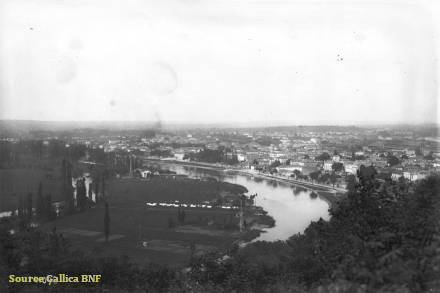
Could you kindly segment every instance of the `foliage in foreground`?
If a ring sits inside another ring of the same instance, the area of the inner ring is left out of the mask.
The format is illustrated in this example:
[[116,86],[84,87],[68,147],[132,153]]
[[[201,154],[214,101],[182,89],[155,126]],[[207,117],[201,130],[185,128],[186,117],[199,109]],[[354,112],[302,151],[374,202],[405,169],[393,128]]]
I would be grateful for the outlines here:
[[[133,265],[127,258],[95,258],[72,251],[63,239],[55,233],[45,234],[30,228],[14,234],[9,233],[12,223],[4,221],[0,233],[0,281],[6,286],[7,275],[11,273],[18,275],[41,275],[63,273],[74,275],[85,273],[102,274],[104,280],[94,289],[116,291],[201,292],[413,292],[440,291],[440,235],[439,231],[440,207],[440,176],[431,176],[415,185],[404,182],[393,183],[389,181],[381,182],[375,179],[375,172],[366,169],[358,175],[359,183],[352,184],[345,198],[339,202],[338,207],[331,210],[332,219],[327,222],[320,220],[311,224],[302,235],[293,235],[287,242],[256,242],[242,249],[233,248],[225,254],[211,254],[192,260],[189,273],[178,269],[147,264],[141,267]],[[50,287],[41,289],[57,290],[62,287]],[[13,290],[21,287],[9,287]]]

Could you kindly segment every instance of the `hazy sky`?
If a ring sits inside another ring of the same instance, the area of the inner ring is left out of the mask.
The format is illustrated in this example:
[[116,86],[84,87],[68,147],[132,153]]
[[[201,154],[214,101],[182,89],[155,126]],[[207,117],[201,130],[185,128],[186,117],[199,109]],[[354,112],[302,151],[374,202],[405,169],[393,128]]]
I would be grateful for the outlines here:
[[296,123],[338,123],[375,121],[384,122],[436,122],[439,111],[438,55],[440,46],[440,6],[433,1],[315,1],[171,0],[94,0],[0,0],[0,119],[75,120],[179,121],[186,122],[225,122],[280,121]]

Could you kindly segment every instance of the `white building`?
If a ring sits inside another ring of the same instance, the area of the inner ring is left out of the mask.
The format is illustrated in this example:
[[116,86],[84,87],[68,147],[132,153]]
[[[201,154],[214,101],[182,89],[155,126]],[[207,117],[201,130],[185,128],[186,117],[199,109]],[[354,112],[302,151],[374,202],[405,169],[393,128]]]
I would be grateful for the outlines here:
[[185,154],[183,153],[175,153],[174,156],[175,159],[178,160],[183,160],[185,156]]
[[243,154],[237,154],[237,159],[239,162],[243,162],[246,161],[246,156]]
[[339,162],[340,160],[340,156],[339,155],[336,155],[332,156],[332,161],[335,162]]
[[139,172],[142,178],[147,178],[151,175],[151,171],[147,170],[139,170]]
[[420,180],[426,178],[427,174],[423,172],[418,172],[404,171],[403,173],[403,177],[408,180],[411,181],[415,181]]
[[325,161],[323,167],[324,171],[332,171],[332,169],[333,161]]
[[344,164],[345,172],[349,174],[355,175],[357,174],[357,170],[359,169],[358,165],[354,164]]
[[391,175],[391,179],[394,181],[398,181],[400,177],[404,176],[403,175],[403,173],[401,172],[393,172]]

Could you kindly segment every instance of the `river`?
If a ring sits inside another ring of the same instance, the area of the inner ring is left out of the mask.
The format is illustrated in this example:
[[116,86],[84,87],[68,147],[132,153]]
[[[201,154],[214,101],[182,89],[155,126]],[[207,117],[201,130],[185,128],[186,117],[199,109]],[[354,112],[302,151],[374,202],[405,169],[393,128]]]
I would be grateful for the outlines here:
[[219,180],[244,186],[249,190],[248,194],[258,194],[256,198],[256,205],[261,206],[275,221],[275,226],[271,228],[263,228],[264,232],[256,240],[272,241],[281,240],[285,240],[294,234],[302,233],[311,222],[323,217],[324,221],[329,219],[329,204],[325,201],[317,197],[312,196],[311,191],[291,184],[278,182],[274,180],[265,179],[249,175],[213,170],[195,166],[186,166],[175,164],[159,163],[168,169],[177,173],[186,175],[191,178],[213,177]]

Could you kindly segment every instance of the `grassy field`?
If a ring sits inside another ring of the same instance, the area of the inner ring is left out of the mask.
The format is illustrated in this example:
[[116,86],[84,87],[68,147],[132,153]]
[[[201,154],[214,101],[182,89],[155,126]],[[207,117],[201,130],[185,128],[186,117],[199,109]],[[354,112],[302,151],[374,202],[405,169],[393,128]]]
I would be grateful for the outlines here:
[[[110,207],[110,235],[116,235],[117,238],[106,243],[103,242],[104,216],[104,208],[100,206],[82,213],[67,216],[46,224],[43,227],[49,230],[55,227],[70,241],[74,247],[98,255],[110,255],[114,256],[125,255],[140,263],[150,261],[166,264],[184,264],[189,260],[190,243],[194,242],[198,253],[214,249],[225,248],[238,238],[239,234],[235,231],[212,229],[208,225],[204,225],[198,222],[199,217],[208,222],[215,218],[219,221],[223,218],[228,220],[231,214],[224,211],[209,211],[200,209],[186,210],[187,218],[184,225],[169,227],[169,218],[176,219],[177,211],[171,208],[155,209]],[[138,245],[141,240],[149,243],[148,247],[143,248]],[[161,242],[159,247],[153,243]]]
[[[238,232],[238,220],[236,216],[237,210],[192,208],[185,208],[186,217],[184,223],[178,224],[177,215],[177,208],[167,207],[147,207],[145,202],[172,202],[176,200],[187,203],[196,203],[217,198],[220,192],[243,192],[243,187],[227,183],[197,180],[185,178],[171,179],[156,178],[151,180],[131,179],[111,180],[108,185],[108,198],[111,223],[110,228],[111,240],[107,243],[103,242],[104,218],[104,207],[100,205],[84,212],[63,217],[43,225],[43,229],[50,230],[54,227],[72,242],[73,246],[95,255],[126,255],[140,263],[149,261],[171,265],[184,265],[188,263],[190,256],[190,246],[193,242],[195,246],[195,254],[200,254],[208,251],[227,248],[235,241],[251,235],[255,236],[255,231],[243,233]],[[146,246],[141,245],[144,241]]]
[[209,200],[212,200],[218,197],[220,191],[237,194],[247,192],[247,189],[239,185],[222,182],[208,181],[204,181],[196,179],[181,178],[171,179],[157,177],[152,180],[128,179],[110,181],[108,187],[110,200],[112,204],[123,205],[131,204],[134,202],[139,202],[143,204],[148,201],[153,202],[169,202],[177,200],[183,203],[198,203]]

